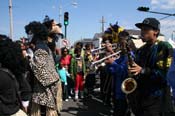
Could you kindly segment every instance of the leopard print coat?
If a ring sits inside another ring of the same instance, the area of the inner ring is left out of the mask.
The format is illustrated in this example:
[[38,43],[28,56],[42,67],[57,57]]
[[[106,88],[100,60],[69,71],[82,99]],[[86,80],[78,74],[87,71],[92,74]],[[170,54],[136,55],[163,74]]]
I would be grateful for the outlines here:
[[57,109],[57,105],[56,100],[58,96],[58,91],[61,91],[61,88],[59,88],[59,77],[55,69],[55,64],[52,55],[51,51],[49,49],[49,52],[43,49],[39,48],[34,52],[34,56],[33,60],[31,60],[30,64],[33,71],[35,77],[34,80],[33,90],[32,101],[33,102],[40,105],[46,106],[50,108]]

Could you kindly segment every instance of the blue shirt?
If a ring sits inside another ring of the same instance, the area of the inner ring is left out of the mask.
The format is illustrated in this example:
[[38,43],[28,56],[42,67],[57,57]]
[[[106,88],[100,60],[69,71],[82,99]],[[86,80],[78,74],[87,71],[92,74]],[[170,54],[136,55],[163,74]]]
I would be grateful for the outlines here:
[[167,80],[169,84],[172,88],[173,92],[173,96],[175,99],[175,51],[174,49],[173,59],[172,63],[167,74]]
[[127,60],[128,62],[127,56],[121,56],[120,58],[116,60],[111,64],[107,67],[108,71],[112,74],[113,78],[113,86],[114,98],[117,99],[124,99],[126,98],[124,93],[123,93],[121,89],[121,85],[125,78],[126,79],[128,75],[128,69]]
[[69,76],[69,75],[66,69],[64,68],[61,69],[60,70],[59,68],[58,73],[61,79],[61,81],[65,83],[66,86],[67,84],[67,76]]

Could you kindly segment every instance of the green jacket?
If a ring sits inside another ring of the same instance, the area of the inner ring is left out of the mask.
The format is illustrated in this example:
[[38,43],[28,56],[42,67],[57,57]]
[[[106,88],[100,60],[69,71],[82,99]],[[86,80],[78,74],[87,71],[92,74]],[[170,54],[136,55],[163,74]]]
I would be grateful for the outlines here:
[[144,98],[147,95],[161,95],[161,92],[159,91],[163,90],[161,89],[167,87],[167,77],[166,79],[167,72],[171,64],[172,58],[173,49],[171,45],[167,42],[157,41],[156,43],[152,45],[146,44],[137,51],[136,56],[136,63],[140,66],[142,67],[142,71],[140,75],[138,75],[138,77],[139,91],[143,94],[141,95],[145,95]]
[[[71,74],[73,79],[75,79],[77,72],[77,63],[75,55],[71,60],[71,67],[70,65],[71,70]],[[86,71],[85,60],[84,62],[84,57],[80,57],[82,58],[82,67],[83,73],[84,75]]]
[[[75,50],[74,48],[70,50],[69,53],[71,55],[73,56],[71,57],[75,57],[74,49]],[[84,53],[85,55],[83,48],[81,51],[81,56],[84,57]]]

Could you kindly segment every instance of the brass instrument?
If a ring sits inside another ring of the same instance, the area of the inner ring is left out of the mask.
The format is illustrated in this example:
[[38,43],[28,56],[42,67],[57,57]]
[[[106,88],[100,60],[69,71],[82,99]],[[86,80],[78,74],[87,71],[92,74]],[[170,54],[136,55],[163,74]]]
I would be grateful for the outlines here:
[[106,47],[107,46],[111,46],[114,51],[115,48],[116,50],[118,46],[116,45],[118,44],[107,44],[106,46],[99,48],[93,49],[91,50],[92,54],[93,52],[101,54],[107,52],[105,51]]
[[137,87],[137,83],[135,79],[130,77],[126,79],[122,82],[121,88],[122,90],[125,94],[129,94],[135,91]]
[[118,51],[117,52],[103,58],[99,60],[92,62],[92,65],[99,64],[97,63],[102,63],[107,59],[111,57],[117,56],[118,59],[120,56],[121,50],[120,50]]
[[100,47],[102,48],[92,49],[91,52],[93,52],[99,51],[105,49],[105,47]]
[[106,64],[104,62],[105,60],[111,57],[114,57],[115,56],[117,60],[120,56],[121,50],[118,50],[117,52],[103,58],[96,61],[92,62],[91,63],[90,69],[95,70],[97,70],[99,66],[105,66]]
[[[137,87],[137,83],[135,79],[133,78],[133,74],[129,72],[128,74],[128,78],[123,81],[121,87],[121,89],[125,94],[129,94],[135,91]],[[128,45],[126,47],[126,51],[128,58],[128,64],[131,68],[133,66],[133,62],[134,62],[130,52],[130,49]]]

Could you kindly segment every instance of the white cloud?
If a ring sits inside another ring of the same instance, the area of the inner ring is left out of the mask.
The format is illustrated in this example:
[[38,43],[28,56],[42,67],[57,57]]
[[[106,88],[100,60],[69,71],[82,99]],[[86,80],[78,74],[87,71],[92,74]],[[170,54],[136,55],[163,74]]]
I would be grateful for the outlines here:
[[165,35],[167,37],[165,38],[170,38],[172,34],[173,31],[175,31],[175,27],[174,29],[175,25],[175,20],[173,19],[165,19],[167,20],[162,20],[160,21],[161,25],[161,33]]
[[151,0],[151,4],[154,5],[159,4],[159,0]]
[[156,8],[163,9],[167,9],[165,10],[170,9],[175,9],[175,0],[151,0],[151,5],[153,9],[158,9]]

